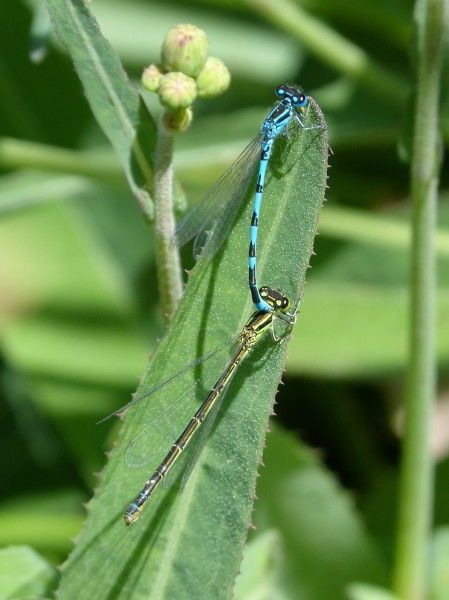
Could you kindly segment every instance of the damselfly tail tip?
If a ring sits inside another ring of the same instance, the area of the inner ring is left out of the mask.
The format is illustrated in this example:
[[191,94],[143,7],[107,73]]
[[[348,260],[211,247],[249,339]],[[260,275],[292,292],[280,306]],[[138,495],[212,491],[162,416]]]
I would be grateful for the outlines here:
[[132,524],[139,519],[141,513],[140,510],[133,505],[131,505],[126,511],[123,518],[124,518],[125,523],[126,527]]

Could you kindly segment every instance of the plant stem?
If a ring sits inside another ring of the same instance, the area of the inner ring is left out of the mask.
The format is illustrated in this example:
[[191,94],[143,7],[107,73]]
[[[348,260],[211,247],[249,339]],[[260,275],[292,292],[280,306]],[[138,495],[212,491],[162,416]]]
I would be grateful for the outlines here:
[[420,600],[424,597],[427,544],[432,515],[433,470],[430,449],[430,422],[436,388],[435,319],[436,288],[435,235],[439,157],[439,132],[438,123],[443,23],[446,0],[417,0],[416,9],[418,50],[417,55],[417,72],[416,99],[411,170],[411,189],[412,211],[410,345],[405,413],[405,426],[402,456],[399,506],[399,514],[393,582],[394,591],[402,600]]
[[168,321],[175,311],[183,292],[183,285],[180,259],[178,249],[172,243],[175,230],[175,220],[173,208],[173,154],[174,138],[172,133],[168,131],[161,118],[159,123],[154,165],[154,197],[155,209],[154,213],[155,227],[156,249],[155,257],[162,311]]
[[398,77],[371,59],[367,52],[322,22],[310,15],[299,6],[288,0],[245,0],[249,5],[271,23],[276,25],[291,35],[325,63],[351,78],[359,81],[373,92],[387,99],[394,104],[400,105],[405,98],[407,84]]

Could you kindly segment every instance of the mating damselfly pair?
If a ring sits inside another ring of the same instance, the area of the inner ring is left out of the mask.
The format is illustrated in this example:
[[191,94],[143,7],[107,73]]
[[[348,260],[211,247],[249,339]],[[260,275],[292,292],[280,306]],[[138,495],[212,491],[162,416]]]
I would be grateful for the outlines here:
[[[124,516],[126,524],[135,522],[158,484],[165,479],[184,449],[196,438],[202,435],[203,441],[211,429],[230,383],[237,370],[261,337],[271,330],[274,341],[280,341],[274,332],[274,323],[278,318],[287,322],[290,328],[295,321],[297,307],[291,312],[289,299],[281,292],[268,286],[257,287],[256,270],[256,246],[260,212],[266,173],[274,142],[283,133],[290,137],[300,129],[306,130],[321,127],[316,125],[306,126],[303,121],[309,101],[304,93],[291,86],[283,85],[275,89],[278,101],[265,120],[259,134],[247,147],[227,172],[218,181],[204,199],[183,220],[176,230],[176,241],[180,246],[195,237],[194,252],[211,259],[227,238],[238,213],[242,201],[259,165],[255,187],[254,205],[251,218],[249,256],[249,283],[252,299],[257,309],[231,344],[232,351],[229,359],[223,363],[208,393],[179,436],[171,441],[172,445],[165,457],[154,465],[155,470],[140,492],[127,508]],[[131,466],[140,466],[146,463],[144,455],[151,439],[151,428],[160,426],[156,420],[142,429],[129,444],[126,453],[126,461]],[[175,375],[130,402],[124,409],[149,396],[176,377]],[[195,463],[197,452],[186,466],[187,477]],[[177,410],[179,403],[175,401],[168,410]],[[200,358],[189,366],[199,365]]]

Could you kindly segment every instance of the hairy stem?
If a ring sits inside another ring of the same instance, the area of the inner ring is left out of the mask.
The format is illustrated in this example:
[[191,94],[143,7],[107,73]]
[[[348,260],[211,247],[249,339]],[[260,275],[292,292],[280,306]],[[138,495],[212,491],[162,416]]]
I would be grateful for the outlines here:
[[175,228],[175,220],[173,208],[173,151],[174,141],[173,134],[168,131],[161,120],[159,124],[154,167],[154,194],[155,210],[154,214],[155,224],[156,251],[155,255],[161,305],[165,317],[169,320],[175,311],[183,292],[182,272],[178,248],[172,244]]
[[417,80],[411,172],[411,189],[412,211],[410,342],[406,404],[405,409],[405,431],[402,454],[399,516],[393,586],[396,593],[402,600],[420,600],[424,598],[427,542],[432,516],[433,467],[430,452],[430,421],[436,388],[435,317],[436,289],[435,234],[439,162],[439,130],[438,126],[443,23],[446,0],[417,0],[416,10],[418,50],[417,55]]

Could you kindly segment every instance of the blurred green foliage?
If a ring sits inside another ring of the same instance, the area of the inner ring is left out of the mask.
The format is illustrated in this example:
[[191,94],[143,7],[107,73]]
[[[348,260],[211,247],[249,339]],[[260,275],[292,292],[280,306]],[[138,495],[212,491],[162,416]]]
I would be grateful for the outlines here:
[[[408,232],[407,225],[408,165],[399,159],[398,147],[407,150],[412,102],[412,9],[410,1],[294,0],[288,5],[303,10],[322,34],[310,41],[300,28],[286,27],[255,0],[138,1],[95,0],[91,5],[103,33],[120,56],[131,78],[137,81],[144,66],[158,59],[160,41],[168,27],[189,21],[207,30],[213,55],[221,56],[234,77],[229,92],[213,102],[197,102],[193,127],[176,145],[177,175],[190,201],[197,200],[256,132],[271,100],[273,87],[284,80],[298,81],[319,101],[329,124],[331,149],[330,187],[299,319],[289,351],[285,383],[277,398],[278,430],[267,438],[266,467],[261,472],[254,518],[257,530],[251,534],[235,596],[239,598],[289,597],[311,600],[342,599],[354,575],[372,586],[351,587],[351,598],[385,598],[375,585],[388,585],[395,516],[399,428],[407,331]],[[164,327],[158,308],[150,229],[145,225],[119,165],[91,113],[70,60],[56,40],[41,63],[30,62],[30,51],[45,42],[45,23],[37,0],[0,3],[0,170],[0,248],[1,432],[0,545],[33,547],[6,549],[0,559],[0,598],[24,598],[51,593],[56,579],[51,565],[63,562],[84,519],[83,503],[89,499],[115,432],[94,422],[127,401]],[[449,567],[448,536],[449,442],[445,428],[440,438],[435,427],[436,505],[432,599],[449,598],[447,574]],[[438,246],[439,264],[439,332],[440,396],[436,424],[448,405],[449,322],[449,200],[441,194]],[[4,583],[4,573],[21,563],[33,576],[22,582]],[[443,140],[449,140],[448,77],[443,92]],[[368,57],[368,74],[348,69],[360,55]],[[442,168],[442,189],[447,191],[449,170]],[[376,90],[375,73],[385,78]],[[154,116],[159,108],[148,98]],[[188,250],[184,264],[192,265]]]

